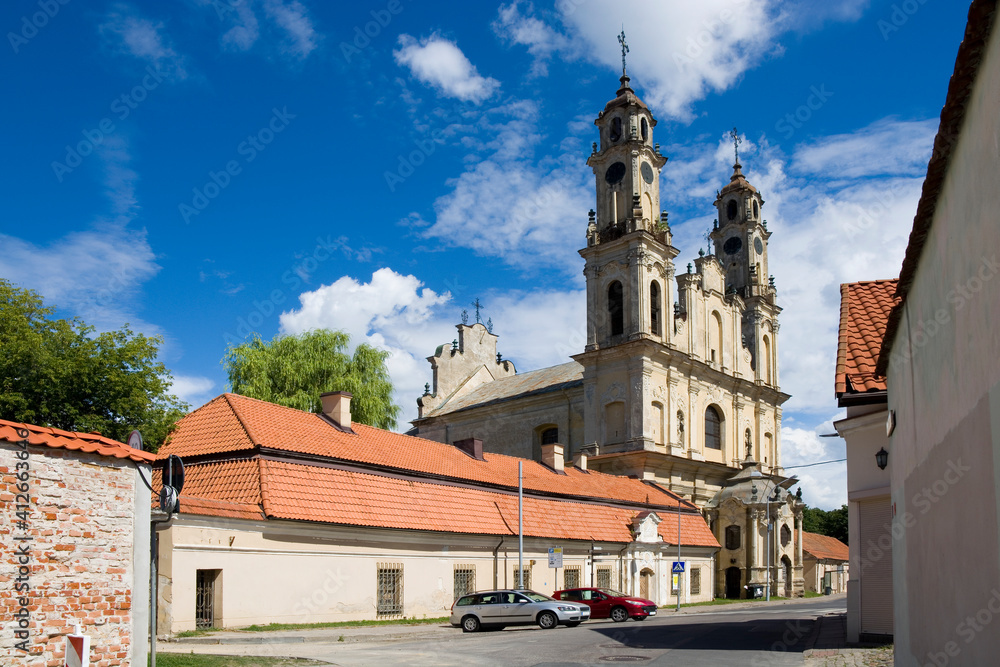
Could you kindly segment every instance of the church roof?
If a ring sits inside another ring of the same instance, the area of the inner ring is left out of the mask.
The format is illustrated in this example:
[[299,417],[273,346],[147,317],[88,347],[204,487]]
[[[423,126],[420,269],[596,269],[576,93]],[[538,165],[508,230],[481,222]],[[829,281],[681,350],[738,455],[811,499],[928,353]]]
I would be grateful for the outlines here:
[[616,107],[622,107],[634,105],[644,109],[648,109],[647,105],[639,98],[633,89],[629,85],[630,79],[627,75],[623,75],[620,79],[621,85],[616,93],[616,97],[609,101],[606,105],[604,111],[605,113]]
[[860,394],[886,391],[886,378],[876,372],[877,362],[891,311],[899,300],[895,295],[898,281],[893,279],[858,282],[841,285],[841,313],[835,383],[835,391],[838,399],[847,394]]
[[847,562],[849,559],[849,550],[847,545],[833,537],[818,534],[809,532],[803,532],[803,550],[806,554],[810,555],[819,560],[830,560]]
[[[186,478],[180,501],[182,514],[262,520],[283,519],[335,524],[473,534],[516,535],[518,463],[522,464],[525,495],[525,534],[551,538],[630,542],[633,517],[649,510],[675,517],[659,525],[663,541],[676,544],[678,497],[661,486],[636,479],[567,467],[562,475],[536,461],[489,453],[480,461],[453,446],[354,423],[350,432],[339,429],[322,416],[233,394],[223,394],[182,419],[158,456],[179,455],[185,460]],[[692,504],[680,500],[683,545],[719,546],[703,518]]]
[[757,189],[747,181],[741,170],[742,166],[738,161],[734,166],[734,172],[729,183],[720,191],[720,197],[730,192],[746,190],[756,193]]
[[492,404],[521,397],[559,390],[582,385],[583,379],[583,366],[574,360],[566,363],[497,379],[483,384],[467,394],[448,399],[442,404],[426,414],[424,418]]

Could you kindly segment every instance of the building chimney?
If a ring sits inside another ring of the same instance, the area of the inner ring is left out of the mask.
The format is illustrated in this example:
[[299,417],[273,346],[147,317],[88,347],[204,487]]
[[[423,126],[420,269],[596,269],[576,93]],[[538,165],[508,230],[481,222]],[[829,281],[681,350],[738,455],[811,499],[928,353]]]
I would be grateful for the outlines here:
[[563,445],[556,443],[544,444],[541,447],[542,457],[542,463],[551,468],[558,473],[564,473],[564,449]]
[[468,455],[477,460],[484,461],[482,440],[475,438],[467,438],[453,442],[454,446]]
[[578,452],[574,461],[574,465],[581,470],[586,471],[587,467],[588,455],[582,450]]
[[350,402],[352,398],[352,394],[344,391],[322,393],[320,397],[323,414],[338,424],[341,428],[351,429],[352,425],[352,421],[350,407]]

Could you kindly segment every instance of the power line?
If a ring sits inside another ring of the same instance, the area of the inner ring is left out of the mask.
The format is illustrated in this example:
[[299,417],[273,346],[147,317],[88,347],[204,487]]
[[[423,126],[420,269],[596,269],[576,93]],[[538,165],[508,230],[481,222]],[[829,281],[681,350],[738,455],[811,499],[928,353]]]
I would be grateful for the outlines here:
[[789,469],[815,466],[839,462],[843,462],[847,460],[846,458],[841,458],[843,459],[832,460],[814,463],[794,466],[783,466],[784,469]]

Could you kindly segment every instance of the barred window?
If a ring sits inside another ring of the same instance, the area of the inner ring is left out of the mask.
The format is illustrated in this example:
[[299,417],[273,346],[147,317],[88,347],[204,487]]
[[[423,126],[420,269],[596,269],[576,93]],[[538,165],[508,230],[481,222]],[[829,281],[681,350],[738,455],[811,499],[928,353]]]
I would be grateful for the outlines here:
[[581,570],[580,566],[575,566],[573,567],[566,567],[564,571],[564,589],[570,589],[581,587]]
[[691,595],[699,595],[701,591],[701,567],[692,567],[690,573],[690,591]]
[[597,569],[597,588],[611,588],[611,567],[602,567]]
[[457,599],[475,591],[475,565],[456,565],[454,571],[454,598]]
[[215,604],[217,597],[217,582],[220,578],[221,570],[204,570],[198,569],[196,573],[196,628],[200,629],[216,627],[217,621],[215,611]]
[[403,568],[401,564],[379,563],[377,569],[377,617],[399,616],[403,614]]
[[527,589],[531,587],[531,572],[530,567],[524,567],[522,576],[520,577],[516,567],[514,573],[514,589]]

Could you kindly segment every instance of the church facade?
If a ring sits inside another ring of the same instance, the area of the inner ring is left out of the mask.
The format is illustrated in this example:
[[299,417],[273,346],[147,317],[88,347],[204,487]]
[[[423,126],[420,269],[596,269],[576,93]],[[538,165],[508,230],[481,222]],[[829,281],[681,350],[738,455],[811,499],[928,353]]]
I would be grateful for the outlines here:
[[[619,89],[594,121],[600,133],[587,162],[594,172],[596,202],[583,235],[586,246],[579,251],[585,262],[587,310],[586,341],[581,351],[562,365],[521,373],[497,352],[497,336],[480,323],[458,325],[458,337],[428,357],[434,377],[419,400],[413,434],[446,443],[473,437],[483,441],[484,450],[542,460],[543,445],[559,443],[576,466],[652,481],[693,501],[712,521],[718,514],[719,495],[747,470],[787,489],[780,462],[781,405],[790,397],[779,389],[778,354],[779,312],[774,285],[768,278],[768,241],[771,235],[762,216],[763,196],[743,175],[738,155],[730,181],[719,191],[714,204],[718,217],[710,236],[714,248],[678,273],[673,260],[678,256],[665,212],[661,213],[660,172],[668,161],[652,138],[657,121],[632,88],[624,67]],[[743,562],[743,585],[756,581],[758,562]],[[787,553],[801,581],[801,558],[792,544]],[[785,522],[794,527],[798,504],[791,498]],[[718,594],[725,594],[726,573],[719,571]],[[720,523],[712,528],[722,543],[727,527]],[[745,515],[740,526],[750,529]]]

